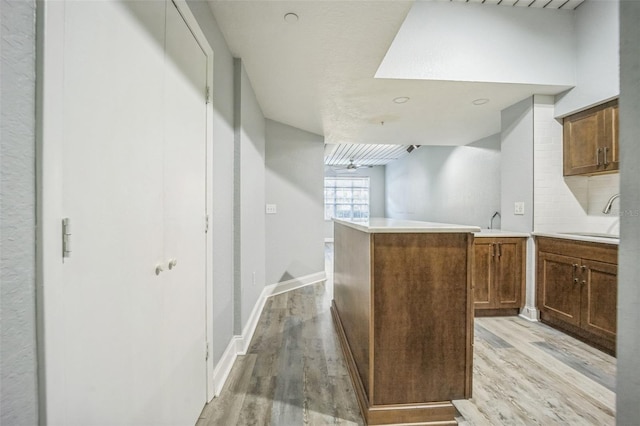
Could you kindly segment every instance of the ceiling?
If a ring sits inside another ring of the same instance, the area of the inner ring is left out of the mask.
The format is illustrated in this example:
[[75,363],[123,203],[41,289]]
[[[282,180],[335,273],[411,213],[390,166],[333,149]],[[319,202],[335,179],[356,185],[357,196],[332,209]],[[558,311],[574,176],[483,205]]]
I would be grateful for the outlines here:
[[411,147],[404,145],[376,144],[326,144],[324,156],[326,166],[345,166],[352,162],[355,164],[363,166],[373,166],[384,165],[390,162],[401,158],[409,154],[416,146]]
[[[241,58],[265,117],[324,136],[326,144],[463,145],[500,132],[500,111],[532,94],[556,94],[567,88],[539,85],[375,78],[375,74],[411,8],[413,1],[383,0],[324,1],[316,0],[282,1],[262,0],[208,0],[233,56]],[[575,9],[583,0],[467,0],[472,3],[484,3],[490,6]],[[490,99],[489,103],[475,106],[472,101],[483,98]],[[410,97],[406,103],[393,102],[398,97]],[[298,16],[297,20],[284,18],[289,12]]]

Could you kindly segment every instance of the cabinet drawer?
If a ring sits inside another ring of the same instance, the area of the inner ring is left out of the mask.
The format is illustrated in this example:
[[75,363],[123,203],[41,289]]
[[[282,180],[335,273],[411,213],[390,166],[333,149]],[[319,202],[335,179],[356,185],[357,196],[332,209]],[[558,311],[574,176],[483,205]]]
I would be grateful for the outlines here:
[[614,244],[610,244],[570,240],[569,239],[545,237],[536,237],[536,244],[537,250],[541,252],[561,254],[584,259],[599,261],[607,263],[617,264],[618,250],[618,246]]

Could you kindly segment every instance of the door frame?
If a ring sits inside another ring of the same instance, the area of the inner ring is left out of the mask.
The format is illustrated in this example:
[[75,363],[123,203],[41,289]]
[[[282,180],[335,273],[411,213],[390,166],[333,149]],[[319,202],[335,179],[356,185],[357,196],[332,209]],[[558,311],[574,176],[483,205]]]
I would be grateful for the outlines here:
[[[37,218],[36,237],[36,292],[39,414],[40,424],[47,424],[48,411],[57,404],[55,391],[47,379],[49,374],[56,374],[56,369],[47,369],[45,352],[50,346],[48,342],[56,339],[47,327],[46,317],[60,313],[52,311],[54,293],[46,290],[60,286],[63,282],[62,232],[63,204],[63,144],[64,140],[63,109],[59,107],[64,98],[64,48],[65,2],[57,0],[45,0],[37,2],[36,19],[36,162],[36,214]],[[214,51],[185,0],[166,0],[173,2],[207,57],[207,85],[209,93],[206,103],[205,191],[205,216],[210,218],[214,203],[211,184],[213,155],[213,107],[212,100]],[[208,352],[211,353],[213,322],[212,234],[210,230],[205,235],[205,333]],[[206,361],[206,398],[209,402],[214,397],[213,360],[210,355]],[[59,377],[52,381],[60,383],[63,378]]]

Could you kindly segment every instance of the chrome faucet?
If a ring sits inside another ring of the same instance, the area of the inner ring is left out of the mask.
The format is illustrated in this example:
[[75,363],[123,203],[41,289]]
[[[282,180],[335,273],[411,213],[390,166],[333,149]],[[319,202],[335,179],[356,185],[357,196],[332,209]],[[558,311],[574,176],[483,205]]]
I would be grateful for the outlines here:
[[501,217],[500,212],[496,211],[491,218],[490,225],[489,229],[493,229],[493,221],[497,215],[500,219]]
[[619,193],[610,197],[610,198],[606,204],[602,211],[602,213],[607,214],[609,214],[611,210],[612,206],[613,203],[615,199],[620,197],[620,193]]

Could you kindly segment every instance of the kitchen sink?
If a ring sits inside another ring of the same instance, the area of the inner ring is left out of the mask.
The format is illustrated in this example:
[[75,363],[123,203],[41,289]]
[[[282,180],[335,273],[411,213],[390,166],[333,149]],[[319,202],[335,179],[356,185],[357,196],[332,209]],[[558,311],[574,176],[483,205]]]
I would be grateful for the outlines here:
[[619,235],[603,233],[587,232],[565,232],[561,234],[578,236],[591,237],[604,238],[615,239],[619,239]]

